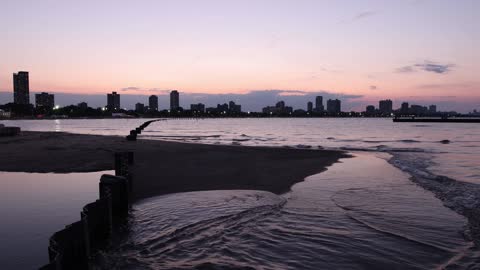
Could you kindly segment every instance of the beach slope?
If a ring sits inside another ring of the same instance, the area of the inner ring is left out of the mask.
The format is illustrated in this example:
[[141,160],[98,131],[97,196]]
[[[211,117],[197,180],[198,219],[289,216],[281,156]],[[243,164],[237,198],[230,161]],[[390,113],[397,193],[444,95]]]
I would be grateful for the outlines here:
[[344,152],[337,151],[258,147],[194,144],[140,139],[135,142],[128,142],[123,137],[73,134],[56,132],[22,132],[21,136],[0,138],[0,171],[69,173],[73,172],[87,172],[113,169],[113,153],[119,151],[135,151],[135,164],[133,170],[135,185],[134,195],[138,199],[163,194],[189,191],[231,189],[250,189],[271,191],[278,194],[288,191],[292,185],[310,175],[323,171],[328,166],[347,156]]

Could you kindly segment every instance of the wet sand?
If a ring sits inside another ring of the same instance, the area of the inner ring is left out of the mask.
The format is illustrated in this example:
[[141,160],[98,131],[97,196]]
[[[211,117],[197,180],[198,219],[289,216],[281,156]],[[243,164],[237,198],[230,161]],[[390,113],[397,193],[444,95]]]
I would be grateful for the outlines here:
[[119,151],[135,151],[135,164],[133,168],[135,193],[137,199],[169,193],[206,190],[246,189],[264,190],[279,194],[288,191],[292,185],[303,180],[307,176],[323,171],[328,166],[347,156],[344,152],[337,151],[258,147],[194,144],[140,139],[135,142],[127,142],[124,137],[73,134],[54,132],[22,132],[21,136],[0,138],[0,171],[69,173],[70,172],[89,172],[113,169],[113,153]]

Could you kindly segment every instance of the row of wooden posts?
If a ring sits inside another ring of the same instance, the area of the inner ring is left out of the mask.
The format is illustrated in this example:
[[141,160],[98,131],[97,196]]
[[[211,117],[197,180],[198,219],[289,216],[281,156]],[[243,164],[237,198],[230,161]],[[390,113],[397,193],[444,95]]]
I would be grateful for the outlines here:
[[[39,269],[41,270],[63,270],[67,269],[76,270],[92,269],[91,258],[95,255],[97,251],[106,246],[111,236],[114,229],[125,223],[130,206],[133,189],[133,179],[130,167],[134,162],[134,157],[133,152],[119,152],[114,155],[115,161],[115,175],[102,175],[99,184],[99,199],[94,202],[85,205],[80,215],[80,220],[67,226],[62,230],[55,233],[51,236],[48,249],[49,257],[49,263]],[[149,125],[157,120],[151,120],[142,124],[137,128],[131,131],[126,138],[131,141],[135,141],[138,134]]]
[[156,120],[151,120],[144,123],[137,128],[134,128],[136,129],[130,131],[130,134],[126,136],[126,139],[129,141],[136,141],[138,133],[140,135],[143,130],[144,129],[153,122],[159,121],[158,119]]
[[48,250],[50,263],[40,268],[42,270],[63,270],[68,269],[77,270],[92,269],[91,258],[95,255],[97,251],[106,246],[114,230],[126,222],[130,205],[133,187],[133,178],[129,168],[134,162],[133,152],[120,152],[115,154],[115,175],[102,175],[99,184],[99,199],[94,202],[85,205],[80,215],[80,220],[69,225],[64,229],[53,234],[50,239]]

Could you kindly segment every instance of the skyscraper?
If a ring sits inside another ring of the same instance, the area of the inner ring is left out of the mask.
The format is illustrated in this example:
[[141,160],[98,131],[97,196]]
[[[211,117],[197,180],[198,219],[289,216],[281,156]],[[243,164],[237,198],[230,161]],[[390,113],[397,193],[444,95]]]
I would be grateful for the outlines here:
[[49,110],[50,110],[54,108],[54,96],[53,94],[49,94],[45,92],[43,92],[39,94],[35,94],[35,104],[37,108],[43,108]]
[[392,100],[388,99],[386,100],[380,100],[379,103],[379,109],[380,113],[385,114],[391,114],[393,110],[393,104]]
[[110,111],[115,111],[120,109],[120,94],[117,94],[117,92],[112,92],[111,94],[107,94],[107,109]]
[[14,73],[13,75],[14,95],[14,103],[17,104],[24,104],[22,105],[30,104],[29,97],[29,73],[25,71],[19,71],[18,73]]
[[151,95],[149,98],[149,110],[152,111],[158,111],[158,97],[155,95]]
[[323,98],[322,96],[317,96],[315,100],[315,111],[319,112],[323,112],[324,111]]
[[313,110],[313,103],[312,102],[308,102],[307,105],[307,111],[310,112]]
[[170,94],[170,108],[171,110],[175,110],[179,109],[179,92],[175,90],[172,90]]
[[403,114],[408,114],[409,112],[409,103],[405,102],[404,101],[401,105],[400,113],[401,112]]
[[334,100],[330,99],[327,102],[327,112],[333,114],[337,114],[341,112],[341,101],[337,99]]

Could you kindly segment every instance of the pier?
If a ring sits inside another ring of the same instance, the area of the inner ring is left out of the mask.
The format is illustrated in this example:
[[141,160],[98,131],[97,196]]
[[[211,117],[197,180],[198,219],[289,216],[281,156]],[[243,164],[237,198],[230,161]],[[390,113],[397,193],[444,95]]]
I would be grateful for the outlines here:
[[400,117],[395,117],[393,118],[393,122],[421,122],[440,123],[480,123],[480,117],[419,117],[413,116],[409,117],[405,116],[398,116]]

